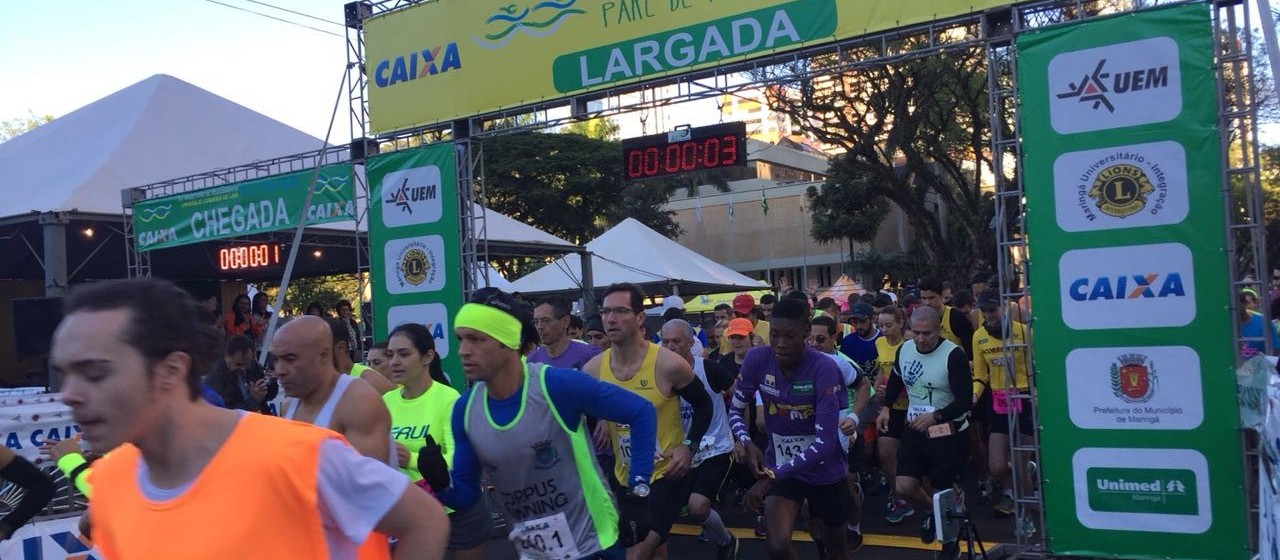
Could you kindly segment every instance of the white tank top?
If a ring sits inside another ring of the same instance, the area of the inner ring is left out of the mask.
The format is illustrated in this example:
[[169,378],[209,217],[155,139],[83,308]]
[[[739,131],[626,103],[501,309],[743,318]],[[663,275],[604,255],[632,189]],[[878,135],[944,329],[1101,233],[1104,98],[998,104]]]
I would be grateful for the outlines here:
[[[694,357],[694,373],[701,381],[712,402],[712,419],[691,465],[695,467],[708,458],[731,452],[732,448],[732,437],[728,425],[727,414],[723,397],[712,390],[706,376],[704,357]],[[680,404],[681,419],[684,431],[688,434],[692,421],[693,407],[681,399]]]
[[[337,405],[355,378],[346,374],[340,374],[332,392],[311,423],[316,426],[332,429],[332,417]],[[283,418],[294,421],[300,402],[297,398],[289,398],[285,401],[290,405],[285,408]],[[389,447],[388,464],[393,467],[397,467],[397,457],[394,437],[388,434]]]

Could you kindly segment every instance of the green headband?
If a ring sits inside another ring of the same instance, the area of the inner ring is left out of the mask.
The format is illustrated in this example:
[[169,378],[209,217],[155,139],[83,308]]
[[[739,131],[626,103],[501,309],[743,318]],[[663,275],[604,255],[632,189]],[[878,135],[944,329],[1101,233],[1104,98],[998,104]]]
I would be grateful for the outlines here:
[[467,328],[480,331],[493,338],[505,346],[513,350],[518,350],[520,346],[522,326],[520,322],[513,316],[497,308],[486,305],[474,303],[467,303],[459,311],[454,321],[455,328]]

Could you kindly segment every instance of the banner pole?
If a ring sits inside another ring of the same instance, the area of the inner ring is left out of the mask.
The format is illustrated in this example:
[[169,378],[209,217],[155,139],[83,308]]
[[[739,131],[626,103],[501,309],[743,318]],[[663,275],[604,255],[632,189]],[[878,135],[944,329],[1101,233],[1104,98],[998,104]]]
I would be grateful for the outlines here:
[[[313,196],[320,169],[324,164],[327,157],[330,137],[347,81],[348,70],[344,67],[329,125],[320,150],[320,157],[315,166],[298,218],[298,224],[295,229],[286,265],[273,307],[274,311],[263,338],[264,343],[259,350],[258,364],[265,368],[270,347],[269,342],[273,337],[279,323],[280,315],[300,247],[303,233],[307,223],[307,217]],[[356,236],[360,235],[357,229]]]

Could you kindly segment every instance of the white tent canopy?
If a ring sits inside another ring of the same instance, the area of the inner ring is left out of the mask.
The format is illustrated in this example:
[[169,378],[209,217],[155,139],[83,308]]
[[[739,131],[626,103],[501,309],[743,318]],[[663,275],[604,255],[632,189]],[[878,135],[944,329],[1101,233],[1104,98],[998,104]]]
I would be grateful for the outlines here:
[[[620,282],[629,282],[643,286],[653,293],[673,291],[687,294],[759,289],[760,283],[709,259],[663,236],[631,217],[587,244],[585,249],[592,254],[591,266],[594,286],[601,287]],[[581,261],[579,254],[569,254],[513,282],[510,289],[524,293],[568,292],[582,290]]]
[[36,212],[72,212],[120,215],[122,189],[319,149],[323,141],[238,104],[176,78],[161,74],[145,79],[0,145],[0,192],[8,202],[0,212],[0,218]]

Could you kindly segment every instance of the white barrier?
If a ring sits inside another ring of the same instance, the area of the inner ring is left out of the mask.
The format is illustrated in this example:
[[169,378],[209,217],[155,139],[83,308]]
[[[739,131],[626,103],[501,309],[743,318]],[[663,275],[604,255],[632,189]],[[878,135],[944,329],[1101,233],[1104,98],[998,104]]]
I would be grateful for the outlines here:
[[38,463],[38,447],[46,440],[60,440],[69,438],[80,432],[80,427],[76,424],[68,407],[62,403],[59,394],[39,394],[35,395],[0,395],[0,432],[4,445],[26,459]]
[[101,555],[81,539],[78,528],[79,515],[65,518],[45,521],[21,527],[10,539],[0,542],[0,559],[9,560],[103,560]]

